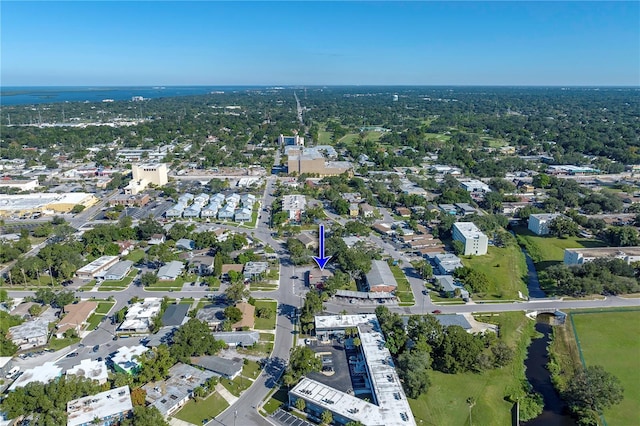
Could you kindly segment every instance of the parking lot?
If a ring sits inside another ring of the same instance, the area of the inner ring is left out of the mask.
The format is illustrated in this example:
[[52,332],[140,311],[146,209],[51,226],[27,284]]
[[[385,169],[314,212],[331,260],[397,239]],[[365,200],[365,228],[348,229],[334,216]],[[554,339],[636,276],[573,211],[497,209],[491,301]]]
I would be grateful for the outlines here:
[[272,414],[271,418],[278,424],[285,426],[315,426],[314,424],[303,420],[288,413],[282,409],[278,409]]

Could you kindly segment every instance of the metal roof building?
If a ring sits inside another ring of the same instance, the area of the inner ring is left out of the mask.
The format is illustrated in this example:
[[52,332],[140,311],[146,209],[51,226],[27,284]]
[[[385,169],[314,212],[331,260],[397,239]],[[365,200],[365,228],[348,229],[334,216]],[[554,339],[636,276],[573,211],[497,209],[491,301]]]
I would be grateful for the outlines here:
[[213,337],[217,340],[221,340],[225,342],[228,346],[239,346],[246,347],[251,346],[258,342],[260,338],[259,331],[240,331],[238,332],[218,332],[212,333]]
[[222,377],[232,380],[238,376],[242,371],[243,363],[239,361],[213,356],[202,356],[200,357],[191,357],[191,362],[192,364],[210,371],[216,375]]
[[177,261],[172,261],[159,268],[157,275],[160,280],[165,280],[172,281],[176,279],[182,273],[184,266],[183,262]]
[[371,291],[393,292],[397,287],[397,283],[387,262],[380,260],[373,260],[372,263],[371,270],[366,275],[366,281],[370,292]]

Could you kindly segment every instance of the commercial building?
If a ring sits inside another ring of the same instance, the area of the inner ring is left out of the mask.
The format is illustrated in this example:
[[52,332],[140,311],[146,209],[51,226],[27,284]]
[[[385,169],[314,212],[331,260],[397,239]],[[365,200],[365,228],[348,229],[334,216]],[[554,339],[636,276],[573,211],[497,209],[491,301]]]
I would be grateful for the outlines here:
[[126,187],[124,188],[125,194],[135,195],[147,188],[148,184],[153,184],[157,186],[164,186],[168,181],[168,172],[167,165],[163,163],[158,163],[156,164],[140,164],[132,166],[132,179]]
[[65,375],[75,375],[96,381],[100,384],[106,383],[108,376],[108,369],[105,362],[89,359],[83,359],[79,364],[67,370]]
[[43,319],[37,319],[32,321],[28,321],[22,324],[8,328],[8,337],[14,344],[18,346],[19,350],[25,350],[46,345],[49,335],[49,331],[48,326],[49,322]]
[[123,386],[96,394],[73,400],[67,403],[67,426],[71,426],[110,425],[117,424],[131,413],[133,409],[129,387]]
[[184,267],[184,263],[179,261],[172,261],[159,268],[157,275],[159,280],[168,281],[174,281],[183,271]]
[[127,207],[131,207],[133,206],[140,207],[146,205],[150,200],[149,194],[138,194],[134,195],[120,194],[110,200],[109,203],[112,206],[119,205]]
[[475,179],[471,179],[465,180],[460,181],[460,186],[468,192],[471,193],[472,197],[476,194],[482,194],[482,195],[491,191],[490,187],[482,181]]
[[141,363],[139,360],[140,356],[148,351],[148,348],[142,345],[137,345],[130,347],[124,346],[119,348],[116,353],[112,357],[113,367],[116,372],[121,372],[129,374],[136,374],[140,367]]
[[640,247],[636,246],[632,247],[612,247],[590,248],[579,248],[565,249],[564,256],[564,265],[580,265],[598,259],[620,259],[624,261],[628,264],[635,262],[640,261]]
[[389,293],[395,291],[397,287],[397,283],[387,262],[382,260],[373,260],[370,271],[366,275],[367,290],[371,292],[385,292]]
[[99,200],[93,194],[80,192],[73,193],[40,193],[17,195],[2,195],[0,202],[0,216],[19,216],[30,215],[36,213],[52,214],[57,213],[68,213],[77,205],[82,205],[89,208]]
[[528,222],[528,229],[537,235],[545,235],[549,234],[549,224],[555,219],[563,215],[559,213],[555,213],[551,214],[547,213],[540,214],[530,214]]
[[391,354],[387,348],[376,316],[371,313],[361,315],[345,315],[317,316],[315,320],[316,331],[320,338],[327,338],[333,335],[344,335],[346,328],[357,328],[361,343],[359,357],[371,397],[369,402],[314,380],[304,377],[289,393],[289,403],[294,406],[297,399],[303,399],[306,404],[306,411],[319,419],[324,411],[331,411],[335,424],[344,425],[350,422],[359,422],[365,425],[412,426],[416,425],[411,409],[392,361]]
[[84,266],[76,271],[76,276],[80,278],[87,279],[91,279],[101,274],[99,272],[105,271],[117,263],[119,258],[118,256],[102,256],[97,259]]
[[278,143],[283,146],[303,146],[304,144],[304,138],[297,135],[291,136],[285,136],[281,134],[280,134],[278,138]]
[[124,321],[119,327],[119,331],[127,332],[140,333],[148,332],[153,319],[159,312],[161,308],[161,298],[145,298],[144,301],[130,305]]
[[464,245],[464,255],[483,255],[487,253],[488,243],[488,238],[473,222],[458,222],[453,224],[453,230],[452,234],[453,240],[461,241]]
[[47,383],[61,376],[62,374],[62,368],[58,366],[53,362],[44,362],[43,364],[28,370],[25,370],[24,373],[17,378],[7,390],[12,391],[18,388],[23,387],[32,382],[36,382]]
[[284,195],[282,202],[282,211],[288,212],[289,220],[299,222],[301,219],[302,215],[306,209],[307,202],[306,201],[306,197],[303,195]]
[[288,174],[294,173],[298,175],[305,174],[315,174],[321,176],[330,176],[339,175],[343,173],[351,173],[353,169],[353,165],[347,161],[328,161],[325,157],[319,146],[314,149],[305,148],[294,150],[290,150],[288,154]]
[[141,387],[146,391],[146,400],[150,406],[157,408],[164,417],[170,416],[181,408],[192,397],[194,389],[202,385],[210,378],[215,376],[212,372],[205,370],[201,370],[189,365],[182,363],[178,363],[169,369],[169,378],[163,381],[151,382]]
[[64,314],[65,314],[56,326],[56,337],[60,338],[64,337],[64,333],[68,330],[74,330],[79,335],[81,331],[87,323],[89,316],[94,312],[98,305],[97,302],[91,301],[83,301],[78,303],[65,305],[63,309]]
[[35,189],[39,186],[38,179],[23,180],[4,179],[0,179],[0,188],[15,188],[21,191],[30,191]]

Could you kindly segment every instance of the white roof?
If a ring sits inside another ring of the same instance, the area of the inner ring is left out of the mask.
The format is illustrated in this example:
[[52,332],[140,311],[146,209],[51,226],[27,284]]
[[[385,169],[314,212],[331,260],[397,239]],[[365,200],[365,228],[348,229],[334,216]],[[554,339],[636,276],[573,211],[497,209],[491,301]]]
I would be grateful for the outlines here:
[[316,316],[316,330],[319,326],[326,329],[357,327],[373,393],[373,402],[367,402],[318,382],[304,377],[290,392],[296,396],[308,400],[321,407],[340,415],[366,425],[407,426],[416,424],[412,412],[396,371],[390,352],[384,344],[384,338],[375,314],[365,314],[361,315],[344,315]]
[[39,382],[46,383],[60,376],[62,372],[62,369],[54,364],[54,362],[46,362],[41,365],[33,368],[34,369],[27,370],[17,378],[15,382],[9,387],[9,391],[25,386],[29,383],[34,382]]
[[76,375],[80,376],[103,383],[108,379],[108,370],[105,362],[89,359],[84,359],[78,364],[67,370],[66,373],[68,375]]
[[484,236],[484,234],[474,223],[470,222],[458,222],[454,223],[454,227],[458,229],[458,230],[465,238],[470,239],[476,238],[480,236]]
[[140,365],[140,362],[135,359],[134,361],[134,357],[138,357],[143,354],[149,350],[148,348],[142,345],[138,345],[130,347],[120,347],[116,353],[112,358],[112,361],[117,364],[123,369],[128,371]]
[[67,426],[77,426],[85,424],[91,424],[95,418],[104,419],[110,416],[126,412],[133,409],[128,385],[121,387],[112,389],[104,392],[70,401],[67,404],[67,411],[68,415]]
[[102,268],[104,265],[108,264],[118,258],[118,256],[101,256],[101,257],[93,261],[77,270],[76,273],[92,273],[98,269]]
[[148,328],[151,322],[151,319],[160,312],[161,304],[161,298],[146,298],[144,301],[136,303],[130,306],[128,310],[124,321],[119,328],[122,330],[136,330]]

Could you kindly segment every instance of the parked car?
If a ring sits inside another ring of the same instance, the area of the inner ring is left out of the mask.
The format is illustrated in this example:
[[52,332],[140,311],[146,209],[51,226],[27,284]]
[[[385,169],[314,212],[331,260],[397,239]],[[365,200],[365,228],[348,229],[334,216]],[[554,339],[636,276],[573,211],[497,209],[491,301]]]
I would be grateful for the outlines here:
[[99,345],[94,345],[96,346],[93,346],[92,350],[93,352],[97,352],[99,349]]
[[69,353],[66,357],[70,358],[78,356],[78,353],[76,352],[71,352],[73,353]]

